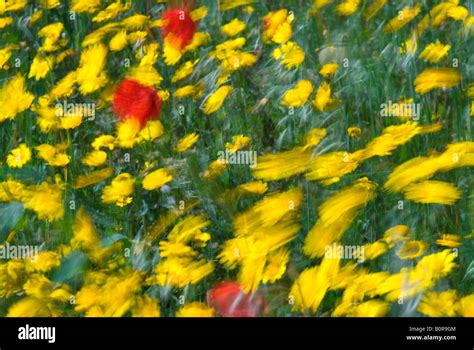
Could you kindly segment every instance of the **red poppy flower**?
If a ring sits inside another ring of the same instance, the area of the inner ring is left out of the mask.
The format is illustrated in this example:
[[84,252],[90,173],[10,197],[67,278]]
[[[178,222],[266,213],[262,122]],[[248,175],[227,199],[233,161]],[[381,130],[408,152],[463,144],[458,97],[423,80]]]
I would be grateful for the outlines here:
[[224,281],[208,291],[207,297],[207,301],[209,305],[215,308],[218,314],[224,317],[256,317],[265,309],[265,302],[263,297],[260,293],[245,294],[238,283],[228,281]]
[[158,118],[160,113],[161,103],[156,91],[153,88],[144,86],[134,80],[125,79],[116,88],[113,100],[113,113],[118,116],[120,120],[131,118],[139,120],[141,125],[144,126],[150,118]]
[[181,8],[175,8],[166,10],[163,14],[164,25],[161,27],[163,39],[171,32],[178,40],[178,44],[180,49],[182,49],[188,45],[191,41],[196,31],[197,26],[195,22],[191,18],[189,10],[185,7]]

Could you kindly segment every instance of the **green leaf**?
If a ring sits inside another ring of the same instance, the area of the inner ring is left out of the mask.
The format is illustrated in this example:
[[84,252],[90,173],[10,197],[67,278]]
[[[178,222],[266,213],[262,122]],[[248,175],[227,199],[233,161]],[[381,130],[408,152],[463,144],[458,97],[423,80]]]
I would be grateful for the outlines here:
[[2,242],[7,238],[9,234],[15,227],[22,217],[24,213],[24,208],[22,203],[16,202],[12,202],[0,205],[0,242]]
[[123,240],[128,238],[125,235],[121,234],[114,234],[102,240],[101,245],[104,249],[105,248],[113,244],[118,241]]
[[53,275],[52,280],[59,283],[63,283],[70,280],[83,274],[86,269],[87,262],[87,258],[83,252],[77,250],[72,252],[68,255],[62,259],[61,265],[57,271]]

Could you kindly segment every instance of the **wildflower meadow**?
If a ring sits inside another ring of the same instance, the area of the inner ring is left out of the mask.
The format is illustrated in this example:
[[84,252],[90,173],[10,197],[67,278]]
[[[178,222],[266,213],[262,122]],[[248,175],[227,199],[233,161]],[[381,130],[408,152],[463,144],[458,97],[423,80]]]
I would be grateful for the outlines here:
[[474,0],[306,0],[200,0],[196,1],[116,0],[4,0],[0,2],[0,315],[11,317],[259,317],[318,316],[331,317],[474,316],[474,233],[472,121],[474,114]]

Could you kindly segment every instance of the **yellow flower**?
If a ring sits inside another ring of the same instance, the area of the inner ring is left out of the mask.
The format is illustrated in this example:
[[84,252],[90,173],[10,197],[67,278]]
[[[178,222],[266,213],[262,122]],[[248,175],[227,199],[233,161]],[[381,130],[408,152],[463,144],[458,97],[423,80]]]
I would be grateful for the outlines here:
[[457,187],[450,183],[439,181],[434,181],[428,180],[412,184],[406,187],[402,190],[405,198],[420,203],[434,203],[448,205],[453,205],[461,196],[461,192]]
[[416,310],[425,315],[432,317],[452,317],[456,315],[455,308],[455,304],[457,299],[456,290],[448,290],[440,293],[434,292],[427,292],[424,296]]
[[131,2],[127,2],[123,3],[119,0],[112,3],[93,17],[92,21],[95,22],[103,22],[113,18],[115,18],[121,13],[126,11],[130,8]]
[[77,75],[76,71],[73,71],[69,73],[56,84],[51,90],[49,94],[52,100],[58,99],[62,97],[67,97],[71,95],[74,91],[74,86],[77,80]]
[[163,168],[164,169],[159,169],[152,172],[145,176],[145,177],[142,184],[143,188],[147,190],[153,190],[161,188],[164,185],[169,182],[173,179],[173,177],[168,170]]
[[322,128],[314,128],[307,132],[304,137],[303,145],[303,149],[305,150],[316,146],[320,143],[322,139],[326,137],[327,134],[326,129]]
[[300,227],[298,223],[299,210],[303,194],[300,189],[296,188],[282,193],[277,193],[266,197],[244,212],[238,214],[234,220],[234,238],[225,242],[218,257],[221,263],[232,269],[241,264],[238,279],[245,292],[251,292],[256,290],[263,279],[266,265],[268,268],[266,277],[268,281],[279,278],[286,268],[283,264],[285,260],[284,254],[271,255],[294,239]]
[[434,89],[444,89],[451,88],[459,84],[461,80],[461,76],[459,70],[454,68],[427,68],[417,76],[414,82],[415,88],[415,92],[423,95],[429,92]]
[[53,166],[63,167],[69,164],[70,160],[70,156],[62,152],[68,147],[64,144],[60,144],[55,146],[47,144],[43,144],[35,148],[38,152],[38,156],[45,161],[48,165]]
[[145,15],[141,14],[135,14],[131,16],[126,18],[121,21],[121,25],[125,27],[126,29],[131,30],[137,30],[142,29],[147,25],[149,21],[149,17]]
[[108,50],[106,46],[102,44],[93,45],[83,50],[81,54],[79,67],[77,70],[77,81],[79,84],[79,91],[84,95],[92,93],[96,91],[107,83],[107,75],[105,67]]
[[410,229],[408,226],[404,225],[398,225],[393,227],[392,227],[386,231],[385,231],[383,239],[388,243],[390,247],[392,247],[396,244],[403,242],[409,239],[410,234]]
[[220,0],[220,2],[219,7],[221,11],[225,11],[238,7],[249,4],[254,2],[256,0]]
[[142,288],[142,281],[143,277],[141,272],[128,269],[124,269],[119,272],[108,276],[104,276],[102,281],[96,281],[85,284],[76,295],[76,303],[75,310],[79,312],[86,311],[86,316],[121,317],[135,306],[134,302]]
[[23,288],[25,293],[27,296],[11,306],[8,311],[7,317],[57,317],[62,315],[62,311],[60,309],[61,304],[69,302],[71,296],[71,292],[68,286],[51,282],[48,278],[43,275],[37,274],[30,275]]
[[74,220],[73,228],[72,232],[73,236],[71,239],[70,244],[73,249],[82,249],[86,251],[90,251],[95,249],[100,246],[100,237],[97,232],[95,228],[91,217],[82,206],[78,211]]
[[327,63],[322,66],[319,72],[320,75],[326,78],[330,78],[333,77],[337,70],[338,70],[339,66],[337,63]]
[[181,49],[177,45],[178,40],[173,33],[168,33],[163,42],[163,54],[164,60],[166,65],[175,65],[181,58],[183,53]]
[[361,0],[344,0],[344,1],[336,6],[336,12],[340,15],[345,16],[349,16],[355,13],[358,9],[361,2]]
[[386,315],[390,309],[390,304],[386,302],[379,300],[368,300],[370,301],[363,302],[359,304],[351,306],[351,308],[347,311],[346,316],[351,317],[382,317]]
[[246,39],[239,37],[239,38],[228,40],[216,46],[216,50],[210,53],[209,56],[213,58],[220,60],[222,69],[221,78],[218,79],[218,81],[224,81],[227,80],[223,78],[231,72],[236,71],[242,68],[253,65],[257,60],[256,55],[251,53],[240,51],[241,48],[245,45]]
[[381,135],[372,140],[365,148],[354,153],[357,159],[361,161],[377,156],[383,157],[391,154],[391,152],[399,146],[404,144],[410,140],[416,135],[425,133],[436,132],[441,129],[441,124],[436,124],[425,126],[420,126],[415,122],[408,122],[398,125],[392,125],[385,128]]
[[135,180],[130,174],[126,173],[122,173],[116,177],[112,180],[111,185],[105,187],[101,198],[104,203],[115,203],[116,206],[122,207],[127,205],[133,201],[131,196],[134,191],[134,186]]
[[125,30],[121,30],[113,37],[112,38],[109,43],[109,47],[111,51],[120,51],[124,49],[128,43],[127,33]]
[[30,317],[37,316],[35,317],[41,316],[45,317],[48,316],[52,316],[45,310],[45,303],[41,300],[31,297],[25,297],[13,304],[8,310],[7,317]]
[[308,173],[304,174],[306,178],[311,181],[317,181],[324,186],[328,186],[335,183],[339,182],[343,176],[354,171],[360,165],[354,153],[350,153],[342,151],[337,152],[330,152],[316,157],[309,162],[307,166]]
[[456,305],[456,309],[457,309],[459,314],[464,317],[474,317],[474,294],[471,294],[460,299]]
[[189,246],[184,243],[178,242],[160,241],[159,246],[160,256],[164,258],[171,256],[190,256],[192,257],[197,255],[198,253]]
[[61,4],[59,0],[41,0],[39,1],[42,6],[43,7],[47,9],[52,9],[59,6]]
[[427,61],[431,63],[436,63],[448,55],[448,53],[451,47],[450,45],[442,45],[438,39],[435,43],[431,43],[425,47],[425,48],[422,52],[419,57],[425,61]]
[[294,17],[293,15],[288,15],[288,11],[286,9],[283,9],[271,12],[270,12],[263,18],[264,28],[263,37],[263,41],[267,43],[271,41],[278,44],[282,44],[286,42],[291,38],[292,34],[291,22],[293,21]]
[[449,144],[446,151],[439,155],[428,157],[416,157],[398,166],[389,176],[387,181],[384,186],[388,189],[392,191],[398,192],[410,184],[421,180],[425,180],[433,176],[437,171],[447,171],[461,167],[473,165],[472,153],[474,153],[474,142],[457,142],[459,143]]
[[397,16],[393,18],[385,25],[384,29],[386,33],[390,33],[398,31],[416,17],[419,13],[421,9],[419,5],[414,7],[406,6],[400,11]]
[[275,49],[272,54],[275,60],[280,60],[280,64],[284,65],[286,69],[290,69],[299,67],[303,63],[305,55],[304,51],[295,43],[289,40],[288,42]]
[[236,18],[224,25],[220,29],[223,34],[232,37],[237,35],[241,32],[246,28],[246,24],[242,21]]
[[218,88],[217,90],[207,97],[203,106],[204,112],[207,115],[211,114],[217,111],[222,105],[227,96],[230,92],[232,90],[232,86],[226,85]]
[[158,138],[163,135],[164,131],[164,130],[163,126],[159,120],[150,120],[140,132],[139,134],[140,136],[143,140],[152,141]]
[[116,144],[123,148],[133,148],[139,140],[138,136],[141,129],[140,121],[134,118],[129,118],[120,122],[117,126],[117,133]]
[[256,235],[259,229],[266,227],[272,227],[282,220],[284,217],[293,219],[298,215],[297,210],[301,203],[302,195],[302,190],[298,188],[294,188],[287,191],[266,196],[266,197],[244,212],[239,213],[234,220],[234,228],[236,236],[245,236],[249,234]]
[[50,221],[55,221],[62,218],[64,215],[64,211],[62,194],[63,192],[61,184],[51,184],[47,182],[44,182],[39,185],[27,189],[22,201],[25,207],[26,208],[35,211],[39,219],[46,219]]
[[217,159],[209,164],[208,168],[204,173],[203,177],[210,179],[215,178],[221,175],[227,168],[227,163],[221,159]]
[[86,35],[82,42],[82,47],[86,48],[87,47],[98,45],[102,43],[102,41],[107,35],[117,31],[121,28],[119,23],[109,23],[93,31]]
[[192,51],[203,45],[209,41],[210,39],[210,33],[196,32],[194,35],[190,44],[184,48],[184,52],[187,52]]
[[83,116],[81,115],[73,115],[71,116],[61,117],[60,119],[60,123],[59,127],[62,129],[73,129],[77,127],[82,124]]
[[31,160],[31,157],[32,153],[30,149],[25,143],[18,145],[20,146],[16,148],[11,151],[11,152],[7,157],[7,165],[11,168],[22,168],[25,164]]
[[313,90],[313,86],[311,82],[307,80],[302,80],[297,83],[293,89],[286,91],[281,100],[281,104],[288,107],[301,107],[308,101],[309,97]]
[[176,312],[176,317],[214,317],[215,315],[214,309],[201,302],[192,302],[186,304]]
[[8,181],[0,182],[0,202],[8,202],[13,200],[20,201],[23,196],[25,192],[25,186],[20,182],[13,180],[6,180]]
[[91,144],[94,149],[95,150],[99,150],[103,147],[106,147],[110,149],[108,150],[113,150],[114,148],[115,139],[113,136],[109,135],[103,135],[96,137],[92,144]]
[[304,244],[304,253],[311,257],[318,257],[324,254],[327,246],[329,246],[340,238],[349,227],[355,218],[359,209],[363,208],[368,202],[374,198],[375,194],[376,185],[365,178],[361,178],[351,185],[339,191],[324,202],[318,209],[319,219],[307,234]]
[[323,8],[327,6],[333,2],[333,0],[313,0],[313,5],[310,12],[311,14],[315,14],[316,13]]
[[277,280],[281,278],[285,272],[289,261],[289,255],[290,253],[288,249],[282,248],[274,252],[268,257],[262,277],[262,283],[266,284],[269,283],[273,283]]
[[461,241],[460,243],[461,238],[459,235],[449,234],[443,234],[441,239],[436,240],[436,244],[447,247],[451,248],[455,248],[461,245]]
[[381,241],[378,241],[364,245],[364,259],[367,260],[371,260],[376,258],[381,255],[385,254],[388,250],[387,244],[385,242]]
[[416,37],[413,36],[413,37],[408,38],[400,47],[399,51],[404,54],[410,55],[414,55],[416,52],[418,47]]
[[374,0],[367,8],[365,14],[365,18],[368,22],[374,16],[385,6],[388,1],[389,0]]
[[176,71],[172,78],[172,82],[174,83],[184,79],[190,75],[191,75],[193,71],[195,66],[199,61],[199,59],[197,59],[193,61],[188,61],[182,64]]
[[348,135],[352,138],[359,138],[361,134],[361,129],[357,127],[349,127],[347,130]]
[[242,135],[236,135],[232,137],[232,143],[226,143],[225,146],[229,151],[229,152],[234,153],[243,148],[248,146],[251,142],[251,140],[249,137]]
[[64,28],[64,24],[60,22],[56,22],[45,26],[38,32],[38,36],[44,38],[44,41],[39,51],[49,52],[57,51],[60,47],[65,45],[68,42],[64,40],[60,40],[61,34]]
[[8,45],[5,47],[0,49],[0,69],[5,69],[5,70],[9,69],[9,65],[8,67],[7,63],[10,58],[12,54],[12,51],[18,49],[19,47],[15,45]]
[[318,109],[320,111],[324,111],[328,108],[327,107],[335,103],[337,101],[331,97],[331,89],[330,85],[326,82],[324,80],[318,88],[314,99],[312,102],[314,107]]
[[198,97],[202,96],[203,91],[202,90],[202,86],[198,85],[186,85],[184,86],[179,88],[174,92],[173,96],[178,99],[183,98],[190,96],[194,98],[198,98]]
[[107,158],[107,153],[103,151],[97,150],[96,150],[87,154],[81,161],[84,164],[92,167],[96,167],[102,165],[106,162]]
[[13,295],[21,291],[24,283],[26,276],[24,272],[24,263],[18,259],[14,259],[0,264],[0,297],[4,298],[8,298]]
[[161,101],[166,101],[170,98],[170,94],[169,90],[158,90],[157,94]]
[[132,313],[132,317],[160,317],[160,310],[159,301],[147,295],[142,296],[137,296],[133,307],[131,311]]
[[[4,17],[0,18],[0,29],[3,29],[10,25],[13,21],[13,18],[11,17]],[[0,63],[0,67],[2,66]]]
[[257,56],[251,53],[235,50],[227,51],[221,61],[221,66],[225,73],[230,72],[236,71],[242,68],[253,65],[257,60]]
[[61,264],[61,257],[58,253],[50,251],[43,251],[37,253],[33,260],[29,259],[25,261],[25,271],[28,273],[37,272],[41,272],[43,273],[48,272],[60,266]]
[[137,51],[136,53],[136,57],[139,61],[140,59],[139,65],[142,66],[153,66],[156,62],[159,56],[159,44],[157,43],[149,43],[151,44],[143,45],[143,50]]
[[294,311],[298,310],[302,312],[309,310],[313,313],[316,313],[327,291],[331,286],[336,275],[337,275],[339,268],[339,259],[330,259],[324,258],[320,265],[305,269],[300,274],[293,284],[290,291],[289,298],[294,302],[293,309]]
[[263,194],[268,191],[268,187],[266,183],[262,181],[252,181],[254,182],[250,182],[243,184],[239,185],[237,189],[238,189],[239,193]]
[[446,248],[444,251],[426,256],[421,259],[415,267],[414,274],[423,281],[422,283],[426,287],[432,286],[437,279],[447,276],[452,270],[456,265],[454,261],[457,255],[450,250]]
[[76,12],[79,13],[87,12],[88,13],[93,13],[99,10],[101,6],[101,1],[99,0],[72,0],[70,6],[71,10]]
[[424,254],[428,248],[428,244],[426,242],[414,240],[413,241],[409,241],[405,243],[404,244],[396,253],[400,258],[401,259],[413,259],[418,257]]
[[210,57],[215,57],[220,60],[223,60],[228,52],[232,52],[237,50],[241,48],[245,45],[246,41],[246,39],[242,37],[238,37],[240,38],[231,39],[221,43],[216,46],[216,50],[210,53]]
[[214,271],[214,264],[211,262],[207,262],[205,259],[195,260],[191,257],[179,257],[173,256],[162,260],[155,268],[155,276],[150,281],[151,283],[160,285],[161,286],[173,286],[179,288],[183,288],[190,284],[196,284]]
[[463,20],[470,15],[468,9],[463,6],[456,6],[448,9],[447,14],[447,16],[454,19],[455,20]]
[[13,120],[16,115],[28,109],[34,99],[34,95],[25,90],[25,79],[22,75],[18,74],[15,77],[5,83],[0,89],[0,124],[7,119]]
[[254,178],[261,179],[268,181],[272,181],[290,177],[303,172],[306,171],[312,157],[312,151],[301,147],[297,147],[288,151],[271,154],[266,154],[258,157],[256,166],[252,171]]
[[180,242],[185,244],[192,240],[196,240],[198,236],[199,239],[203,238],[203,234],[201,230],[210,224],[206,217],[202,215],[188,215],[181,221],[176,224],[171,231],[168,236],[168,241],[172,243]]
[[151,65],[141,65],[131,68],[127,73],[127,78],[133,80],[137,81],[143,85],[151,87],[158,87],[163,79],[156,69]]
[[[140,45],[144,43],[148,35],[148,32],[146,31],[134,31],[134,32],[129,33],[127,38],[129,43],[137,45]],[[149,45],[151,45],[155,44],[158,45],[158,43],[153,43]]]
[[180,153],[185,151],[192,147],[199,139],[199,135],[196,133],[192,133],[186,135],[178,141],[178,143],[176,147],[176,151]]
[[28,24],[30,25],[34,25],[37,22],[43,17],[44,11],[41,9],[36,11],[32,14]]

